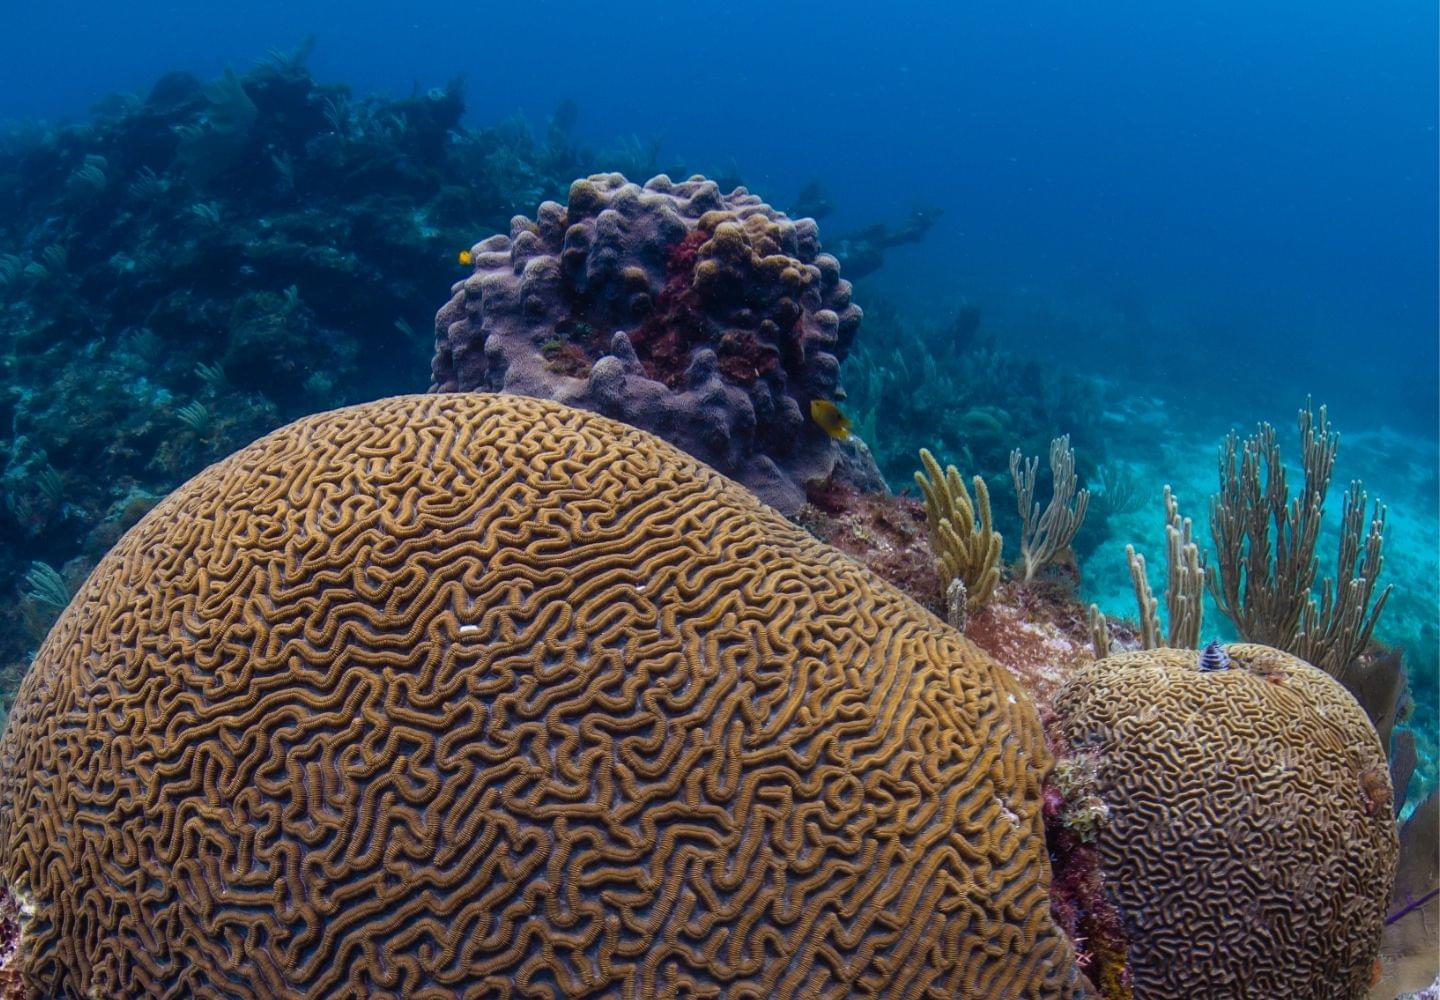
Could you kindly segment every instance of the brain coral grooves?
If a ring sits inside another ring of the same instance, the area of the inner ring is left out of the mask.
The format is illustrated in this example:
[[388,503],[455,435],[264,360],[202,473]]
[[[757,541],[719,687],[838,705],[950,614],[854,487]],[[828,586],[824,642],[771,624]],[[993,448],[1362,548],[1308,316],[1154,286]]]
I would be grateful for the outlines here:
[[650,435],[549,401],[467,394],[402,397],[301,420],[213,466],[152,510],[98,567],[40,650],[0,746],[0,859],[5,877],[32,909],[19,956],[30,989],[47,997],[1077,997],[1071,949],[1050,922],[1039,784],[1049,760],[1029,699],[994,662],[863,569],[811,539],[742,489]]
[[1136,999],[1357,998],[1367,995],[1398,851],[1385,757],[1365,713],[1344,688],[1320,670],[1268,646],[1231,645],[1229,669],[1201,672],[1195,651],[1166,649],[1121,654],[1081,669],[1060,690],[1053,703],[1074,759],[1092,770],[1108,815],[1095,834],[1105,880],[1125,920]]
[[487,238],[471,250],[473,270],[437,315],[432,391],[501,391],[552,399],[647,429],[739,481],[788,515],[805,504],[805,485],[830,478],[871,491],[883,490],[884,483],[866,449],[831,439],[810,417],[812,400],[840,400],[839,372],[863,316],[834,256],[822,252],[814,220],[792,220],[740,187],[724,195],[715,182],[698,176],[676,183],[661,174],[640,186],[617,174],[599,174],[574,182],[566,204],[544,202],[533,220],[517,215],[508,234]]

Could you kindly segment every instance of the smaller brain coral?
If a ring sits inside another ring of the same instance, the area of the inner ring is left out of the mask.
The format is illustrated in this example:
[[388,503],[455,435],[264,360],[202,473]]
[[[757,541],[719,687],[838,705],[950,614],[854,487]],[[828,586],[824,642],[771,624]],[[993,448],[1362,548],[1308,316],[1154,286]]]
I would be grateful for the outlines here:
[[1135,997],[1234,1000],[1249,998],[1357,998],[1367,993],[1399,849],[1391,811],[1381,805],[1389,786],[1384,754],[1366,714],[1338,682],[1303,661],[1263,645],[1231,645],[1228,668],[1201,672],[1196,651],[1161,649],[1116,655],[1079,670],[1054,698],[1057,723],[1072,752],[1094,756],[1097,789],[1108,812],[1095,841],[1107,885],[1126,922]]
[[547,398],[606,415],[657,434],[746,486],[787,515],[805,503],[805,485],[831,477],[870,490],[884,487],[868,451],[832,439],[808,416],[813,399],[840,400],[839,370],[863,317],[833,255],[822,253],[814,220],[792,220],[740,187],[723,195],[716,183],[698,176],[677,184],[662,174],[640,187],[616,173],[576,180],[565,205],[543,202],[534,220],[517,215],[508,234],[486,238],[471,250],[473,270],[437,315],[432,392],[486,390]]

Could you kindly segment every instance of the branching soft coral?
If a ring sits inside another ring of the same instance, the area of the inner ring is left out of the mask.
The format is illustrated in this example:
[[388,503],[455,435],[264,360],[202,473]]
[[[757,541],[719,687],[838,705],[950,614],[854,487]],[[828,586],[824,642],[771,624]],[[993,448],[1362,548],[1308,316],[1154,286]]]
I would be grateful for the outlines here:
[[998,581],[1003,537],[993,530],[988,489],[980,476],[973,477],[974,500],[953,464],[943,471],[930,451],[923,449],[919,452],[924,471],[914,473],[915,482],[923,494],[932,547],[947,598],[951,595],[953,584],[958,580],[964,588],[966,608],[977,608],[989,600]]

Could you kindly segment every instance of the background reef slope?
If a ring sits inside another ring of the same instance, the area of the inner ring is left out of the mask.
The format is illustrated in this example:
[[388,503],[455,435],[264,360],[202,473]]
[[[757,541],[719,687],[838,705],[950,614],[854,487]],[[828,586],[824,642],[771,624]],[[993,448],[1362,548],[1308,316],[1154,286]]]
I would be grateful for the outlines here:
[[[316,84],[295,56],[274,58],[248,73],[205,84],[184,72],[160,77],[145,98],[115,99],[82,125],[21,130],[0,142],[0,452],[0,586],[33,595],[0,629],[0,652],[12,662],[38,641],[58,604],[127,526],[188,475],[291,418],[331,407],[425,387],[431,319],[449,284],[461,273],[455,252],[546,195],[559,194],[594,160],[567,137],[564,114],[542,139],[513,122],[479,130],[462,128],[463,92],[458,83],[401,100],[354,99],[345,86]],[[61,574],[60,590],[24,586],[20,580],[36,560]]]

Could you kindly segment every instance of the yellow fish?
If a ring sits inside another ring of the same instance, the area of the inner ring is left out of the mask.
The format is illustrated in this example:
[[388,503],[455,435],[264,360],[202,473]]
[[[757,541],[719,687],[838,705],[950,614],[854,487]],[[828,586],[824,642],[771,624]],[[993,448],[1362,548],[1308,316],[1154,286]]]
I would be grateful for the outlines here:
[[831,437],[840,441],[848,441],[851,437],[851,422],[832,401],[821,399],[813,399],[810,406],[811,418]]
[[463,250],[458,253],[458,261],[460,265],[471,266],[474,261],[473,253],[469,250]]

